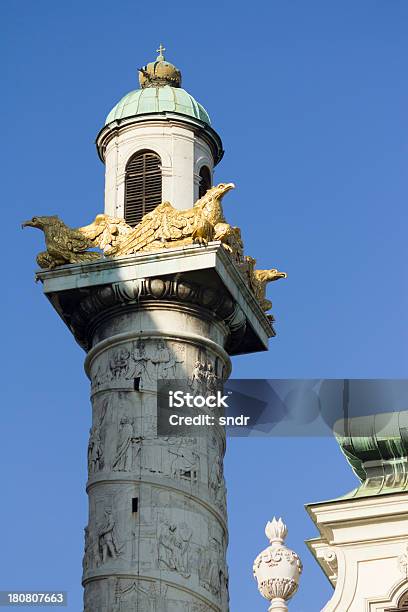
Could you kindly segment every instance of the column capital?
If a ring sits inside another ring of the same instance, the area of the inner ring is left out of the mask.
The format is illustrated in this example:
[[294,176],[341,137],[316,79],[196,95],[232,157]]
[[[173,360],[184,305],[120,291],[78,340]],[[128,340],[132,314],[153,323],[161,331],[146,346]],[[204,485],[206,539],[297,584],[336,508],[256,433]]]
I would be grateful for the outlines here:
[[228,339],[225,348],[230,355],[267,350],[269,337],[275,336],[271,318],[265,315],[243,276],[225,252],[220,242],[208,244],[205,250],[195,245],[179,248],[112,259],[106,258],[93,262],[63,266],[53,270],[37,272],[37,278],[42,282],[45,293],[80,345],[87,351],[92,347],[95,330],[103,317],[118,310],[147,308],[153,303],[156,310],[159,305],[168,308],[193,308],[204,318],[217,321],[228,328]]

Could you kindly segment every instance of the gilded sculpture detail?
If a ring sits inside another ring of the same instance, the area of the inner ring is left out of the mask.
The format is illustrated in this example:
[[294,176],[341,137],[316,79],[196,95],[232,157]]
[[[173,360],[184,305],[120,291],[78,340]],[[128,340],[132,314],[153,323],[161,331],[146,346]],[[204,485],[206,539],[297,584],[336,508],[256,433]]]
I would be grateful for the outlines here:
[[249,282],[250,287],[264,311],[270,310],[272,303],[265,298],[266,284],[288,276],[276,269],[262,270],[255,270],[256,259],[244,255],[240,229],[227,223],[224,217],[222,206],[222,197],[234,187],[234,183],[222,183],[213,187],[188,210],[178,210],[168,202],[161,203],[151,212],[145,215],[136,227],[131,227],[122,219],[114,218],[104,214],[98,214],[92,224],[74,229],[67,226],[56,216],[47,216],[35,217],[23,223],[22,227],[34,227],[42,230],[45,236],[46,250],[37,256],[37,263],[41,268],[50,269],[67,264],[93,262],[101,257],[101,253],[92,249],[100,249],[105,256],[112,257],[144,252],[149,252],[194,244],[206,245],[209,241],[220,241]]
[[126,224],[123,219],[116,219],[103,214],[98,214],[92,224],[77,229],[68,227],[57,215],[49,216],[37,216],[23,223],[22,227],[32,227],[40,229],[44,232],[46,247],[46,251],[39,253],[37,257],[37,262],[40,267],[46,269],[53,269],[58,266],[76,263],[84,263],[94,261],[101,257],[100,252],[88,250],[97,247],[106,253],[125,237],[132,228]]

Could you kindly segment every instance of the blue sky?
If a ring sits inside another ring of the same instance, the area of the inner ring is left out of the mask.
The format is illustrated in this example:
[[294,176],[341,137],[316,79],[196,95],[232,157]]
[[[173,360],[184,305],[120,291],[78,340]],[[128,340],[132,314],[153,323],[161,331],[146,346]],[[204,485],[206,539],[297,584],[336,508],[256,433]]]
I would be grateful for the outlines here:
[[[123,94],[137,87],[137,67],[154,58],[160,41],[167,47],[167,58],[182,69],[184,86],[206,107],[227,151],[215,175],[218,181],[234,181],[238,188],[224,199],[227,219],[242,228],[247,252],[258,259],[259,267],[276,266],[288,272],[290,278],[270,286],[278,336],[271,341],[269,353],[235,358],[233,377],[406,377],[408,346],[406,271],[407,251],[407,126],[408,88],[406,78],[408,3],[404,0],[307,0],[255,0],[246,4],[221,1],[140,3],[127,1],[3,1],[0,6],[2,75],[1,118],[3,297],[3,394],[1,461],[3,468],[1,589],[68,589],[71,611],[81,610],[82,591],[80,581],[84,526],[86,522],[85,457],[90,419],[89,389],[82,367],[83,354],[34,283],[35,255],[43,247],[40,233],[19,230],[21,221],[35,214],[58,214],[72,226],[88,223],[103,207],[104,169],[95,152],[94,139],[108,112]],[[329,439],[231,439],[225,464],[229,496],[231,612],[267,610],[251,576],[253,558],[264,547],[263,524],[275,514],[283,516],[289,525],[288,544],[298,551],[306,565],[300,589],[291,607],[298,612],[316,612],[330,596],[331,588],[302,542],[316,533],[302,505],[344,494],[356,482],[334,441]]]

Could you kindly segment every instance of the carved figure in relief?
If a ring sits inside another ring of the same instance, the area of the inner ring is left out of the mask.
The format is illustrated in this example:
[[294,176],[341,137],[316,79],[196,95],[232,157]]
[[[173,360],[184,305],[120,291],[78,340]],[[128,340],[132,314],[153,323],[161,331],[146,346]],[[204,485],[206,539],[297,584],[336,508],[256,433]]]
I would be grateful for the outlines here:
[[[118,435],[118,439],[115,457],[112,464],[112,471],[128,471],[132,470],[133,464],[133,446],[136,442],[140,444],[141,440],[141,438],[134,436],[133,425],[131,421],[127,417],[123,417],[120,421],[120,426]],[[140,452],[140,445],[138,445],[137,454]]]
[[106,382],[107,377],[107,373],[103,368],[101,363],[99,363],[97,368],[95,372],[92,377],[92,386],[93,388],[97,388]]
[[195,363],[190,382],[190,385],[194,394],[197,395],[201,393],[202,386],[204,381],[204,365],[198,359]]
[[84,531],[84,553],[82,567],[83,565],[83,571],[84,573],[90,569],[91,569],[92,557],[91,559],[92,554],[90,537],[89,532],[89,528],[85,526]]
[[[105,397],[102,401],[100,409],[98,422],[90,429],[90,434],[88,446],[88,470],[89,474],[97,472],[103,468],[103,447],[101,437],[101,430],[107,411],[109,404],[109,399]],[[97,411],[94,418],[97,419]]]
[[93,538],[90,533],[89,527],[85,527],[84,532],[84,546],[83,569],[84,573],[95,568],[100,566],[102,561],[101,558],[101,553],[99,541],[99,537]]
[[103,463],[103,451],[101,439],[101,434],[99,425],[95,425],[94,427],[90,429],[90,434],[88,446],[88,470],[90,474],[97,472],[102,469]]
[[115,533],[115,522],[113,518],[111,509],[105,509],[105,515],[106,519],[105,522],[99,531],[98,537],[100,553],[101,553],[102,563],[105,563],[109,557],[116,559],[119,554]]
[[144,359],[142,377],[143,383],[146,382],[151,385],[155,385],[158,379],[166,374],[166,367],[170,361],[170,353],[163,341],[159,340],[153,344],[149,345]]
[[169,438],[169,453],[174,456],[171,466],[171,477],[188,480],[194,482],[198,479],[199,463],[199,457],[192,447],[196,442],[196,438]]
[[137,340],[131,353],[131,363],[126,378],[130,379],[140,377],[141,387],[149,388],[156,385],[157,380],[164,379],[172,379],[177,377],[177,371],[178,365],[184,362],[183,347],[168,347],[163,340],[158,340],[151,343],[147,344],[142,340]]
[[177,529],[178,535],[176,539],[175,559],[178,570],[183,577],[187,578],[191,575],[188,567],[189,563],[188,554],[190,543],[192,535],[192,530],[188,527],[186,523],[182,523]]
[[212,395],[216,393],[218,388],[218,379],[214,371],[213,365],[209,362],[203,362],[196,360],[194,368],[189,383],[190,386],[194,395]]
[[139,351],[139,358],[140,362],[139,365],[141,372],[140,374],[141,378],[141,386],[153,387],[156,383],[156,379],[157,367],[159,363],[159,358],[157,354],[157,350],[155,350],[156,346],[148,346],[147,348],[144,342],[140,342]]
[[99,416],[99,427],[100,429],[104,421],[110,404],[110,400],[109,396],[105,396],[102,400],[101,405]]
[[213,462],[211,466],[209,484],[212,495],[217,506],[223,510],[225,510],[226,502],[225,495],[225,491],[223,471],[223,466],[221,457],[217,457]]
[[180,347],[176,345],[170,351],[163,340],[159,340],[157,344],[158,360],[159,365],[157,375],[157,380],[173,379],[177,378],[177,366],[184,362],[183,349],[185,347]]
[[191,575],[188,568],[189,563],[188,556],[189,547],[192,534],[192,530],[184,523],[179,526],[166,520],[160,525],[158,539],[158,556],[159,566],[178,572],[185,578],[189,578]]
[[155,360],[157,364],[157,379],[164,379],[168,378],[168,368],[172,367],[171,360],[172,362],[170,352],[163,340],[157,340]]
[[217,393],[218,380],[216,375],[214,371],[213,365],[211,363],[207,363],[206,383],[207,387],[208,394],[212,395]]
[[219,543],[215,538],[211,538],[209,547],[201,549],[199,568],[199,579],[201,586],[217,597],[220,593],[221,586],[220,577],[221,570],[220,565],[220,547]]
[[114,352],[111,358],[109,363],[109,367],[111,372],[111,376],[113,380],[117,380],[125,376],[127,372],[128,366],[128,362],[130,355],[129,351],[125,348],[120,348]]

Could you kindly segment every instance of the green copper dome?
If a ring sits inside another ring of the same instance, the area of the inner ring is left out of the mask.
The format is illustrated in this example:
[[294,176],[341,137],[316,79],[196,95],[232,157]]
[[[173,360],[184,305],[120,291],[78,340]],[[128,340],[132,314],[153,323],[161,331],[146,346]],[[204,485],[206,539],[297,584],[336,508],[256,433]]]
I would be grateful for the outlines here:
[[168,85],[154,87],[151,86],[132,91],[123,97],[116,105],[107,116],[105,124],[108,124],[113,121],[139,115],[154,113],[161,113],[166,111],[178,113],[198,119],[209,125],[211,124],[210,118],[204,107],[195,100],[188,92],[181,88]]
[[163,53],[164,49],[161,44],[158,50],[159,54],[156,60],[139,69],[139,81],[142,89],[132,91],[122,98],[109,114],[106,119],[105,125],[113,121],[136,116],[155,113],[172,112],[192,117],[210,125],[211,121],[205,109],[188,92],[181,88],[181,73],[174,65],[166,61]]

